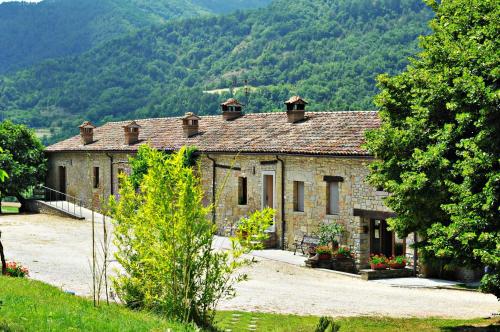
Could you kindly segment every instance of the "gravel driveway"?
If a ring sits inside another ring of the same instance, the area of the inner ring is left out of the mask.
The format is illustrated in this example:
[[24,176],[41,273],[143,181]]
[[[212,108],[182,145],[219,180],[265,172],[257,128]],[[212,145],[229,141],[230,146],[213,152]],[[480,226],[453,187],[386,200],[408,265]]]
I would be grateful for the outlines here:
[[[474,292],[439,289],[404,288],[350,278],[323,271],[310,269],[259,257],[258,262],[245,270],[251,278],[237,286],[237,297],[220,303],[220,309],[336,316],[369,315],[405,316],[436,316],[461,318],[484,317],[500,311],[500,305],[494,296]],[[80,295],[91,295],[91,275],[90,268],[91,246],[91,224],[87,221],[80,221],[40,214],[38,215],[0,215],[0,228],[7,258],[21,262],[30,269],[32,278],[44,281]],[[97,224],[98,231],[102,233],[102,222]]]

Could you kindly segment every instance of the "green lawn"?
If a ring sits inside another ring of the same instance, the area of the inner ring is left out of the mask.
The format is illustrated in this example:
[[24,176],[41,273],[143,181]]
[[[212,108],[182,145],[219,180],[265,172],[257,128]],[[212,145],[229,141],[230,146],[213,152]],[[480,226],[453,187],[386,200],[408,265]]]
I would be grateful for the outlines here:
[[2,213],[19,213],[19,209],[18,207],[2,206],[1,209]]
[[[59,289],[34,280],[0,277],[0,331],[169,331],[193,331],[192,328],[166,321],[152,314],[141,312],[134,312],[118,305],[103,306],[99,308],[94,308],[91,301],[61,292]],[[500,327],[499,323],[500,319],[492,320],[477,319],[473,320],[458,320],[432,319],[365,317],[354,317],[350,318],[335,319],[341,326],[341,331],[466,331],[468,326],[490,326],[490,329],[485,329],[480,331],[497,331]],[[251,330],[285,332],[314,331],[319,318],[312,316],[283,315],[240,312],[219,312],[217,316],[217,325],[223,331],[230,329],[234,332]]]
[[193,331],[178,324],[170,323],[151,314],[131,311],[118,305],[103,306],[95,309],[91,301],[62,292],[56,288],[40,282],[27,279],[0,277],[0,300],[2,304],[0,308],[0,331],[121,331],[166,331],[169,327],[174,331]]

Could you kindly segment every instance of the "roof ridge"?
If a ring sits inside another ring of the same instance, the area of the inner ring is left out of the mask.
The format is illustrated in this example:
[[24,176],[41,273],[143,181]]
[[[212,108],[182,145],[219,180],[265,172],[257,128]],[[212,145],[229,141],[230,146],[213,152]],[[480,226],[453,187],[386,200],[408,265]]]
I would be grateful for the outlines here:
[[[111,121],[107,122],[101,126],[108,124],[118,124],[133,121],[148,121],[153,120],[176,119],[183,119],[184,115],[180,116],[167,116],[163,117],[141,118],[131,120]],[[341,111],[332,110],[330,111],[306,111],[305,114],[329,114],[350,113],[378,113],[378,110],[363,110]],[[259,116],[279,114],[286,114],[286,111],[278,111],[276,112],[261,112],[243,113],[242,117],[249,116]],[[201,118],[208,118],[221,117],[222,114],[200,115],[195,113],[193,114]]]

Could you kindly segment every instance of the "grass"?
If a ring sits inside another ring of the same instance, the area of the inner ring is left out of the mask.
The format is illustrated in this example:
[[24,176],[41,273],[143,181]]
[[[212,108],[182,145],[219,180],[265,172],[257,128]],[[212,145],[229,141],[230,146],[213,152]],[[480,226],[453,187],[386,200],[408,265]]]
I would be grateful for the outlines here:
[[193,331],[184,325],[168,322],[152,314],[131,311],[119,305],[102,306],[94,309],[92,302],[86,299],[67,294],[54,287],[34,280],[14,278],[0,277],[0,299],[2,303],[0,307],[0,331],[168,331],[168,327],[173,331]]
[[[386,332],[397,331],[468,331],[467,328],[484,328],[480,331],[499,331],[500,327],[500,319],[491,320],[483,319],[462,320],[458,319],[426,318],[399,318],[377,317],[348,317],[335,319],[333,320],[340,325],[340,331],[357,331],[361,332],[382,331]],[[233,331],[248,331],[251,325],[255,325],[257,331],[282,332],[303,332],[314,331],[320,317],[310,316],[282,315],[273,314],[238,312],[219,312],[217,318],[219,322],[218,326],[224,330],[229,328]]]
[[2,213],[19,213],[19,208],[17,207],[6,206],[2,206],[1,209]]
[[[35,280],[0,277],[0,331],[155,331],[194,331],[191,327],[167,321],[149,313],[131,311],[119,305],[102,306],[98,308],[94,308],[91,301],[86,299],[67,294],[54,287]],[[500,318],[490,320],[482,319],[465,320],[432,318],[427,319],[409,318],[361,317],[350,317],[334,319],[341,326],[340,331],[389,331],[469,331],[478,328],[482,331],[500,331]],[[257,331],[288,332],[314,331],[320,317],[310,316],[284,315],[228,311],[220,311],[216,315],[217,325],[222,331],[230,329],[235,332],[253,330]]]

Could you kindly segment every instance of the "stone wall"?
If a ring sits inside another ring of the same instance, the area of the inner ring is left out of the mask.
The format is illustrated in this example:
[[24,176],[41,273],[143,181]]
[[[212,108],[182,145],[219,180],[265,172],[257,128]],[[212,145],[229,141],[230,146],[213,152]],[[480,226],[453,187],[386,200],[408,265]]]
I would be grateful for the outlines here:
[[[278,156],[284,161],[285,172],[284,176],[285,241],[282,241],[282,165],[275,155],[211,154],[199,157],[205,197],[204,201],[208,206],[212,201],[212,185],[213,159],[216,163],[216,220],[220,234],[227,234],[240,218],[248,215],[254,211],[263,208],[263,174],[274,174],[274,207],[277,211],[274,230],[276,234],[277,246],[290,248],[295,238],[301,238],[303,234],[317,233],[320,223],[339,222],[346,230],[341,239],[341,245],[349,246],[355,254],[358,267],[366,266],[369,255],[369,236],[368,231],[369,219],[353,216],[353,210],[358,209],[391,212],[382,202],[384,194],[377,191],[364,181],[369,172],[367,165],[371,159],[367,158],[285,156]],[[85,201],[88,206],[93,202],[95,208],[112,193],[118,194],[118,168],[130,173],[128,162],[129,155],[121,153],[112,154],[113,164],[106,153],[93,153],[67,152],[49,154],[49,170],[47,186],[59,190],[58,166],[65,166],[67,171],[67,193]],[[339,183],[339,214],[327,215],[327,183],[324,176],[335,176],[342,177],[343,181]],[[295,212],[293,204],[293,181],[304,181],[304,212]],[[247,177],[247,205],[238,205],[238,177]],[[92,185],[93,167],[100,167],[100,187],[95,189]],[[111,179],[111,164],[113,168],[113,179]]]
[[[369,235],[366,231],[370,219],[353,216],[353,209],[361,209],[387,212],[391,212],[383,203],[384,193],[378,192],[364,181],[369,172],[367,165],[371,160],[364,158],[340,158],[289,156],[280,156],[285,165],[285,219],[286,223],[285,246],[293,243],[295,238],[300,238],[304,234],[316,233],[321,223],[337,222],[343,225],[346,231],[341,240],[341,244],[351,247],[357,258],[358,267],[366,265],[369,254]],[[272,155],[228,155],[214,154],[208,156],[221,166],[231,166],[241,170],[231,170],[216,166],[216,182],[218,202],[216,212],[218,226],[222,233],[235,224],[241,216],[245,216],[262,207],[262,186],[264,173],[274,172],[276,195],[275,207],[277,211],[276,220],[277,245],[282,246],[281,239],[282,230],[281,219],[281,163]],[[344,181],[339,183],[339,213],[334,215],[327,214],[327,183],[324,176],[340,176]],[[213,161],[203,155],[201,161],[204,187],[206,194],[206,202],[210,202],[212,195],[212,173]],[[304,212],[294,212],[293,181],[304,181]],[[248,204],[238,206],[238,177],[246,177],[248,185]]]
[[[111,193],[118,194],[118,171],[121,169],[128,173],[130,168],[128,164],[129,155],[121,153],[108,154],[101,152],[90,153],[76,152],[62,152],[48,154],[48,172],[46,181],[46,185],[51,188],[60,191],[59,165],[66,167],[66,193],[82,201],[86,207],[93,207],[99,209],[103,201],[107,200]],[[99,188],[93,188],[93,167],[99,167]],[[113,173],[113,179],[111,179],[111,173]],[[112,162],[109,156],[112,156]]]

